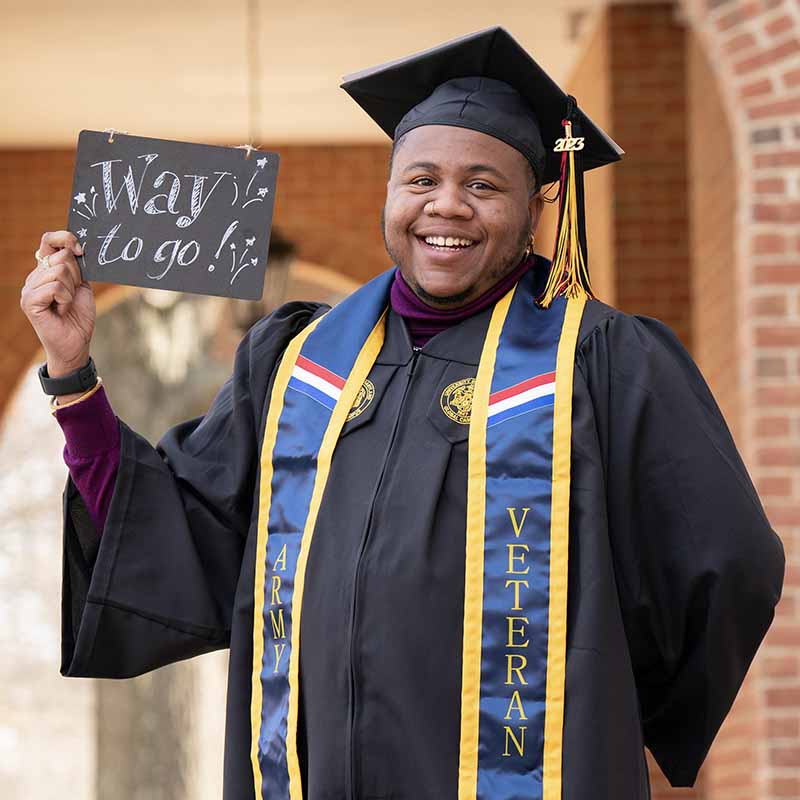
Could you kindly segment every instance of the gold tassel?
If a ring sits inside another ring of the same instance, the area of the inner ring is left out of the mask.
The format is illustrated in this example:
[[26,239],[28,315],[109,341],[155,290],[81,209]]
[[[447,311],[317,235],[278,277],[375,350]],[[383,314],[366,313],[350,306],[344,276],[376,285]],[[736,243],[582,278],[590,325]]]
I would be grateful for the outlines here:
[[542,308],[548,308],[556,297],[563,296],[570,298],[585,296],[590,299],[594,298],[589,277],[584,239],[582,235],[583,219],[583,203],[579,201],[579,192],[582,193],[582,170],[576,163],[576,152],[583,148],[583,139],[572,137],[572,123],[568,118],[564,121],[565,137],[557,142],[556,148],[562,150],[562,158],[559,215],[554,253],[547,283],[538,303]]

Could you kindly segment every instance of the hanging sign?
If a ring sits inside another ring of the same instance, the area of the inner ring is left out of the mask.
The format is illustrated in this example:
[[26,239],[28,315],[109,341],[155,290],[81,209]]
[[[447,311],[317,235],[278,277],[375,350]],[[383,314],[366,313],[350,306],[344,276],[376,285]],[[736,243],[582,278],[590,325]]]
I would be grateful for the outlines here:
[[84,130],[79,135],[68,225],[85,249],[79,261],[84,279],[254,300],[262,296],[279,159],[276,153]]

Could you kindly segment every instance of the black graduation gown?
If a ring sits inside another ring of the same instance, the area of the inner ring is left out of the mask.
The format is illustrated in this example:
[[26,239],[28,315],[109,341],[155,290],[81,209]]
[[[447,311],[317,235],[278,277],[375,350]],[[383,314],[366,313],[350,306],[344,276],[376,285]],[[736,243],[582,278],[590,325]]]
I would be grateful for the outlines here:
[[[671,331],[657,320],[628,315],[591,300],[581,323],[574,372],[567,655],[563,766],[563,800],[643,800],[650,795],[642,745],[647,745],[674,786],[691,785],[772,618],[782,585],[784,556],[711,394],[688,354]],[[389,313],[386,342],[369,377],[376,389],[371,403],[345,426],[335,453],[308,562],[302,619],[298,748],[306,800],[455,800],[457,792],[464,566],[467,427],[446,417],[439,402],[446,385],[475,374],[490,309],[440,334],[415,355],[401,318]],[[249,753],[255,527],[258,517],[259,459],[269,390],[282,352],[291,337],[323,309],[313,304],[290,303],[253,326],[237,349],[234,370],[206,414],[169,429],[155,448],[121,421],[121,463],[99,551],[89,516],[71,479],[64,492],[63,675],[125,678],[214,649],[230,646],[224,777],[225,800],[253,800]]]

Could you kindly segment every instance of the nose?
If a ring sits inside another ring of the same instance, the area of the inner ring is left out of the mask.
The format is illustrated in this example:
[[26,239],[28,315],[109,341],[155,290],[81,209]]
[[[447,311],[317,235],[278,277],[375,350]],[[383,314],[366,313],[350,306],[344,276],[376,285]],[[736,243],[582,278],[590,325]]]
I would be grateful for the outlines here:
[[462,187],[455,183],[443,183],[437,189],[433,198],[433,216],[439,216],[445,218],[452,218],[471,219],[474,214],[474,210],[467,200],[467,196]]

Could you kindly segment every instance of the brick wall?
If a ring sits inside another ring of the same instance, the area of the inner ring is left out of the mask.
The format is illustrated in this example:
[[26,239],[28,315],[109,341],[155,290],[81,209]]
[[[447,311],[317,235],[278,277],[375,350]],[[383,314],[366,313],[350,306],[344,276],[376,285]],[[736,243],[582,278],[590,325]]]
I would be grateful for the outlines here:
[[[346,276],[362,281],[390,266],[381,241],[380,213],[384,200],[389,151],[389,144],[361,146],[271,146],[281,154],[274,224],[298,245],[298,258],[330,267]],[[46,151],[0,150],[0,216],[4,221],[3,248],[4,262],[0,280],[0,417],[16,382],[40,346],[30,324],[19,308],[19,295],[26,276],[34,265],[33,254],[44,231],[65,228],[74,161],[74,150]],[[98,297],[113,287],[99,283],[93,284]]]
[[[705,48],[699,38],[693,34],[688,36],[688,109],[689,137],[688,160],[690,215],[689,239],[691,244],[693,353],[737,441],[741,440],[741,421],[738,363],[741,355],[737,307],[741,287],[736,266],[735,250],[737,199],[737,175],[734,143],[723,100]],[[748,677],[715,742],[704,769],[704,784],[708,800],[751,800],[758,797],[758,756],[753,744],[765,736],[758,699],[757,666]]]
[[[800,243],[797,224],[800,213],[800,8],[789,0],[739,0],[704,2],[689,0],[685,5],[687,16],[703,42],[725,96],[728,116],[733,128],[739,174],[735,264],[738,280],[737,317],[739,324],[736,358],[740,415],[739,440],[769,518],[783,540],[788,559],[783,599],[777,608],[777,618],[756,661],[743,703],[754,708],[741,723],[739,755],[750,749],[754,772],[751,795],[739,793],[734,781],[719,787],[713,798],[746,796],[769,800],[800,797],[800,611],[797,606],[800,586],[800,379]],[[712,776],[734,773],[738,757],[734,751],[727,766],[712,762]],[[732,724],[739,724],[738,710]]]
[[611,5],[608,16],[613,134],[627,153],[622,163],[612,168],[615,215],[615,265],[616,305],[623,310],[655,317],[668,324],[688,347],[691,343],[691,333],[686,154],[686,101],[685,28],[676,21],[673,3]]

